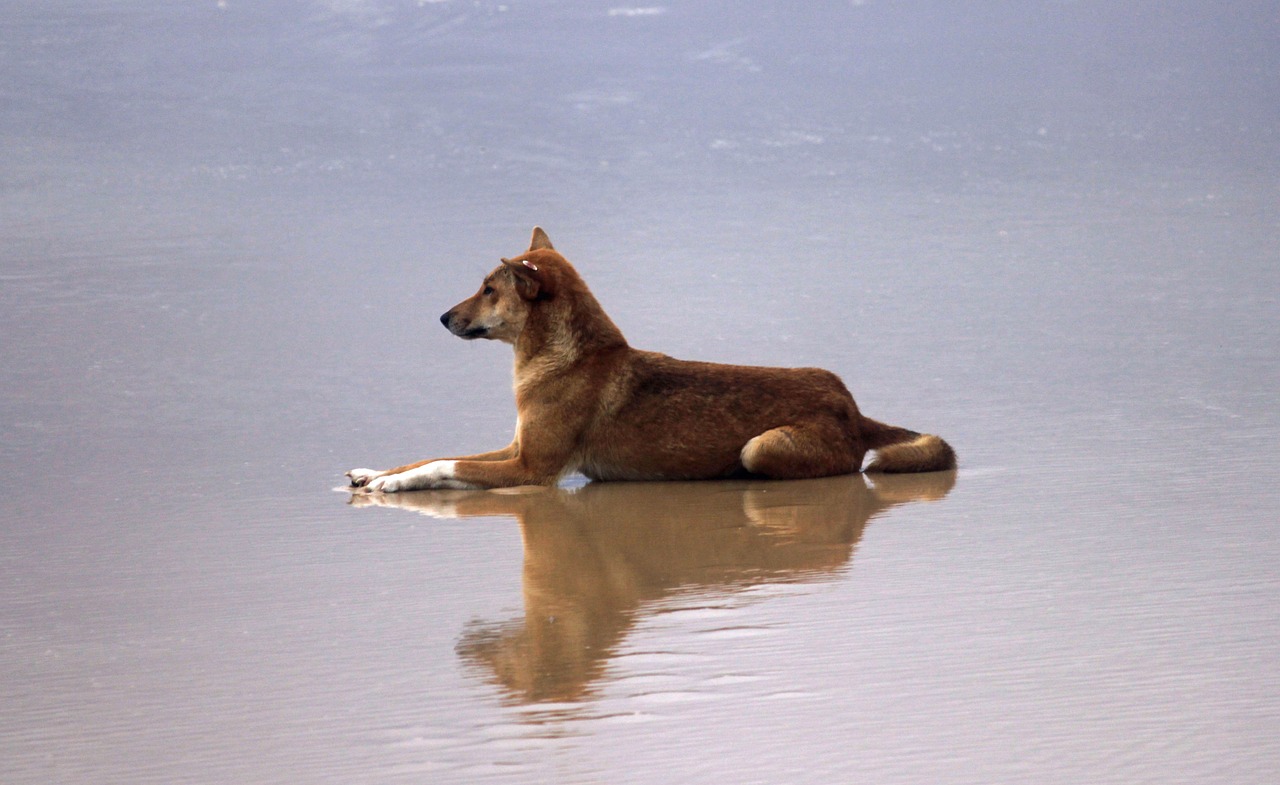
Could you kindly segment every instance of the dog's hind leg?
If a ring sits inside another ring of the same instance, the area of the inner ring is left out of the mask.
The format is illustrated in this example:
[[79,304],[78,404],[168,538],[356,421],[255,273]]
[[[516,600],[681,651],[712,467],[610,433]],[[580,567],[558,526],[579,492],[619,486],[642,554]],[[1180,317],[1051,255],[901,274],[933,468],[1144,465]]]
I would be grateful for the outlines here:
[[740,459],[743,466],[750,473],[778,479],[802,479],[859,472],[865,452],[852,443],[847,435],[836,428],[805,425],[801,426],[783,426],[771,429],[749,440],[741,450]]

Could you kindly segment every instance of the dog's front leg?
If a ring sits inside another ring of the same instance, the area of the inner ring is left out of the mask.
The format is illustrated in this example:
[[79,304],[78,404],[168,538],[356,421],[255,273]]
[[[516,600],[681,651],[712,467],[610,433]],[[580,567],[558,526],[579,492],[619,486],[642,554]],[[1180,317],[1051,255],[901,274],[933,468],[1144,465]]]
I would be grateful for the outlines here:
[[360,487],[367,486],[373,479],[393,473],[389,471],[383,471],[364,468],[356,468],[345,473],[349,477],[351,487]]
[[474,455],[460,456],[455,458],[434,460],[424,460],[383,471],[364,468],[351,469],[346,474],[350,479],[350,484],[352,488],[366,487],[375,479],[392,475],[396,475],[412,471],[430,464],[446,460],[451,461],[496,461],[510,459],[518,453],[518,446],[514,440],[509,446],[500,449]]
[[430,489],[452,489],[471,490],[536,485],[554,485],[566,465],[564,460],[545,461],[529,460],[529,455],[502,461],[474,461],[463,459],[436,460],[406,471],[373,478],[366,487],[369,492],[391,492]]
[[[438,489],[473,490],[483,487],[463,480],[458,477],[455,470],[458,460],[435,460],[398,473],[380,473],[366,482],[365,486],[369,492],[389,493],[415,490]],[[352,478],[354,484],[357,479],[353,473]]]
[[[550,418],[531,405],[528,421],[541,423],[539,428],[528,428],[523,417],[515,440],[506,448],[488,453],[412,464],[381,473],[369,479],[365,487],[371,492],[392,492],[426,489],[486,489],[532,485],[553,485],[570,466],[572,445],[576,444],[588,411],[566,412],[557,407]],[[358,477],[354,470],[351,474],[354,483]]]

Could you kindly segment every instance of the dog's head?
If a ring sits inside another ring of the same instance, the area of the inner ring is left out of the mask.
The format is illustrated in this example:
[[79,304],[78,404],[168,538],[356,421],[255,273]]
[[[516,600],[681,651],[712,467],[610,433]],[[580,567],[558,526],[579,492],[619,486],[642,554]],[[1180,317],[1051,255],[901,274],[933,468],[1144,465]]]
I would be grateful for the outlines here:
[[546,233],[539,227],[534,227],[529,251],[510,259],[502,258],[502,264],[488,274],[477,292],[441,316],[441,321],[453,334],[468,340],[480,338],[499,340],[514,344],[523,330],[531,309],[540,302],[552,299],[555,295],[559,268],[566,263],[553,247]]

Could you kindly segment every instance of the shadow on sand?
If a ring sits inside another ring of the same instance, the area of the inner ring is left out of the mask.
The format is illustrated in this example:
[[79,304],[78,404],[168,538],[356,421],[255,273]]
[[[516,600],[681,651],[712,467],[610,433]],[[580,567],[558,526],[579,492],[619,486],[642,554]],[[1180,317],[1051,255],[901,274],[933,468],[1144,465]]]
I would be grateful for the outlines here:
[[509,700],[521,704],[580,700],[589,697],[625,634],[653,602],[678,592],[718,590],[819,579],[845,567],[868,522],[898,504],[942,499],[955,484],[955,471],[916,475],[850,475],[816,480],[655,483],[596,483],[574,490],[558,488],[525,488],[502,491],[430,491],[381,495],[352,495],[352,505],[398,507],[441,518],[512,516],[519,522],[524,542],[524,617],[503,623],[474,623],[465,630],[457,647],[459,655],[499,685]]

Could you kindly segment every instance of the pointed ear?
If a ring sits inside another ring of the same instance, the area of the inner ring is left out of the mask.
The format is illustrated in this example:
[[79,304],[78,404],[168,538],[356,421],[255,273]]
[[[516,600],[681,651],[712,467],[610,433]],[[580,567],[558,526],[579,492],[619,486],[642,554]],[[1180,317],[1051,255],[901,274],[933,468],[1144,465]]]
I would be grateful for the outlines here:
[[528,259],[527,254],[510,259],[502,258],[503,264],[514,274],[517,290],[523,299],[532,301],[537,299],[550,297],[552,290],[552,279],[550,270]]
[[529,251],[545,249],[554,250],[553,246],[547,234],[541,227],[536,226],[533,228]]

